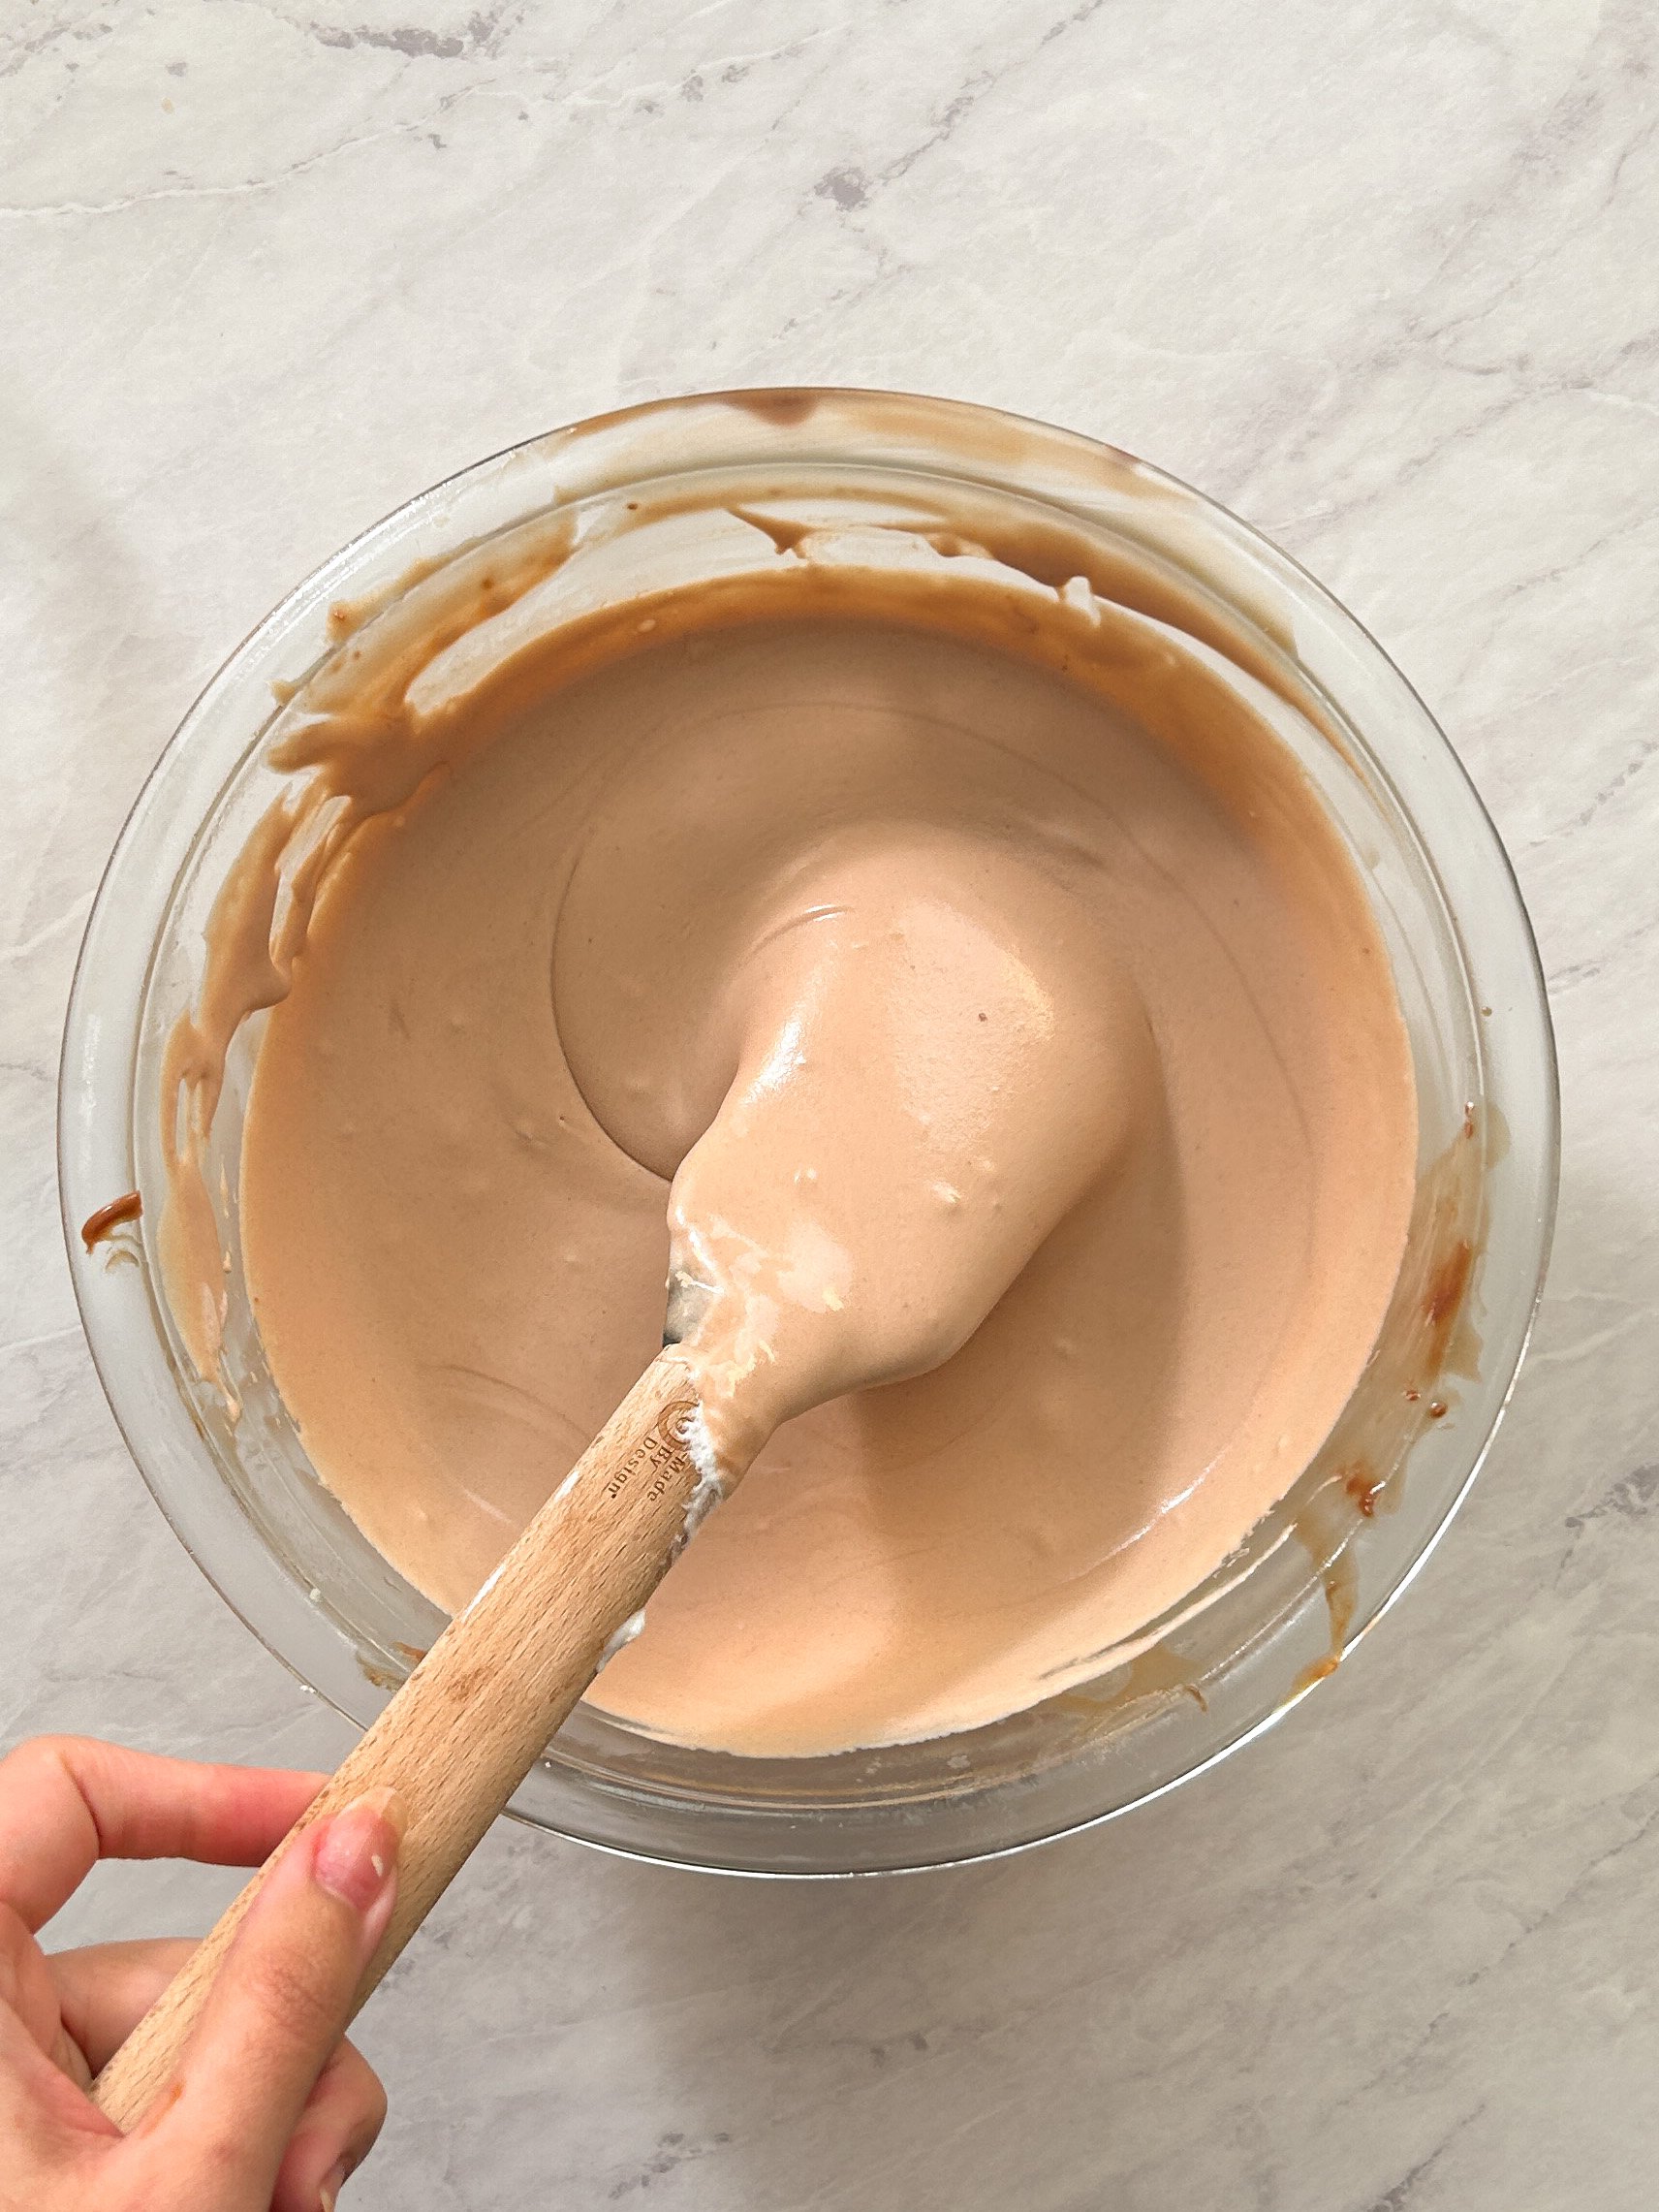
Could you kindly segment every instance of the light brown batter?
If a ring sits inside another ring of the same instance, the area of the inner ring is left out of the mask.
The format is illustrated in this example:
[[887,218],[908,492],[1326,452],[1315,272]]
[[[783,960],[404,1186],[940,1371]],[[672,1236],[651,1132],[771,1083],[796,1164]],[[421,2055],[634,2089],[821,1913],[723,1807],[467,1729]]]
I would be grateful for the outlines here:
[[[269,854],[229,894],[224,927],[275,971],[243,1143],[244,1260],[268,1362],[315,1464],[374,1543],[445,1607],[463,1604],[657,1347],[669,1257],[718,1292],[695,1338],[714,1438],[733,1467],[781,1420],[741,1486],[704,1527],[592,1694],[607,1710],[683,1742],[787,1754],[915,1738],[991,1720],[1075,1681],[1212,1572],[1308,1463],[1354,1385],[1393,1286],[1412,1196],[1415,1136],[1409,1054],[1383,951],[1356,873],[1318,799],[1250,696],[1142,618],[934,566],[906,584],[792,555],[736,592],[660,598],[644,621],[455,676],[424,710],[319,718],[310,754],[348,801],[274,964],[242,916]],[[801,1412],[851,1376],[912,1374]],[[211,1290],[203,1291],[197,1356],[213,1360]],[[189,1204],[174,1191],[173,1250],[189,1251]]]

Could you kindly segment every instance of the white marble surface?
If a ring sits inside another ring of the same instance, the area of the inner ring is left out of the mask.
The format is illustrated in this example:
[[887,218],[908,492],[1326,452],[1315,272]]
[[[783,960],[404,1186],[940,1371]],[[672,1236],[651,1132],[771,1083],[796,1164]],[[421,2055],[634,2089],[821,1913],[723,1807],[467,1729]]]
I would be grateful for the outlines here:
[[[0,466],[4,476],[0,759],[0,1738],[52,1726],[233,1757],[327,1761],[344,1736],[225,1613],[166,1531],[113,1432],[77,1328],[55,1217],[51,1122],[56,1042],[77,942],[103,858],[151,759],[212,665],[302,570],[427,481],[513,439],[613,402],[706,384],[822,379],[927,388],[1042,414],[1141,450],[1264,523],[1358,609],[1441,713],[1511,843],[1551,976],[1566,1095],[1561,1228],[1535,1352],[1474,1501],[1408,1601],[1330,1688],[1246,1756],[1127,1822],[1014,1863],[879,1885],[764,1887],[640,1869],[516,1830],[490,1839],[363,2025],[393,2100],[387,2138],[345,2200],[457,2212],[642,2204],[666,2212],[1623,2212],[1654,2201],[1659,2083],[1659,29],[1648,0],[0,0]],[[109,1872],[66,1917],[67,1933],[203,1925],[223,1880],[153,1868]]]

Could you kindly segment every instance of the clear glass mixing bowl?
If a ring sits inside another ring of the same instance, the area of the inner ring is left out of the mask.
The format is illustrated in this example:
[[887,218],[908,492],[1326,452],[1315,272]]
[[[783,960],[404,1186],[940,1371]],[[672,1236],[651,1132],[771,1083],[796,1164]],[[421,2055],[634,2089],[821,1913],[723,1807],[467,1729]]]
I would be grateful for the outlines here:
[[[135,1458],[169,1522],[230,1605],[303,1681],[362,1725],[442,1627],[438,1613],[370,1548],[318,1480],[266,1374],[236,1263],[235,1167],[258,1019],[234,1047],[209,1164],[224,1169],[221,1225],[232,1260],[227,1355],[246,1409],[237,1423],[193,1371],[160,1291],[153,1237],[163,1181],[157,1130],[162,1045],[202,977],[203,922],[226,870],[280,782],[266,756],[279,697],[339,648],[341,609],[393,608],[422,573],[565,518],[599,602],[649,557],[648,532],[615,530],[630,502],[679,508],[672,565],[695,571],[701,508],[805,506],[877,523],[922,519],[991,544],[1008,523],[1052,584],[1072,577],[1201,641],[1278,694],[1277,717],[1350,839],[1388,943],[1415,1054],[1421,1125],[1419,1200],[1399,1284],[1376,1352],[1330,1439],[1290,1496],[1192,1600],[1087,1684],[988,1727],[919,1744],[808,1759],[755,1761],[663,1745],[580,1706],[513,1801],[522,1818],[592,1844],[663,1861],[755,1874],[846,1876],[996,1855],[1117,1815],[1207,1767],[1284,1714],[1386,1610],[1431,1550],[1478,1470],[1511,1389],[1542,1283],[1556,1190],[1557,1111],[1551,1034],[1532,935],[1503,849],[1460,766],[1420,700],[1362,627],[1285,555],[1218,506],[1128,455],[1045,426],[942,400],[833,390],[734,393],[669,400],[557,430],[481,463],[391,514],[299,585],[235,652],[182,721],[124,827],[91,914],[68,1012],[60,1093],[60,1185],[77,1294],[98,1371]],[[78,1228],[96,1209],[133,1187],[157,1198],[139,1223],[85,1251]]]

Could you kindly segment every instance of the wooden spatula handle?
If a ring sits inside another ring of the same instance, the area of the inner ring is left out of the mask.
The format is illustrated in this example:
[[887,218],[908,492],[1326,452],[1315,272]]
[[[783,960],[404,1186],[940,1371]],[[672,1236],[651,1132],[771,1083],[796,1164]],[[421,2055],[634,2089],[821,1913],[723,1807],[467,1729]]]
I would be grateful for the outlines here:
[[[467,1610],[451,1624],[284,1842],[379,1785],[395,1787],[408,1813],[393,1917],[360,1982],[354,2010],[366,1999],[595,1676],[610,1637],[655,1590],[684,1535],[688,1504],[701,1479],[686,1445],[686,1423],[698,1405],[688,1369],[667,1350],[648,1369]],[[94,2100],[121,2128],[130,2130],[171,2077],[237,1928],[275,1857],[251,1880],[96,2080]]]

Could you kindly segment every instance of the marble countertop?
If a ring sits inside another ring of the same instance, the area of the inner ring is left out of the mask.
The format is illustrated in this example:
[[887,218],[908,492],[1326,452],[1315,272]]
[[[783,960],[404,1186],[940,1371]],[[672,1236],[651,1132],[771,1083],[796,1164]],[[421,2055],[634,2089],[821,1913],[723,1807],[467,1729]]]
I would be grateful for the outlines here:
[[[213,665],[297,576],[385,509],[472,458],[567,418],[681,388],[816,380],[915,386],[1025,410],[1125,444],[1210,490],[1280,539],[1371,625],[1438,712],[1509,841],[1539,932],[1560,1035],[1565,1124],[1560,1233],[1536,1342],[1500,1440],[1462,1518],[1400,1610],[1309,1707],[1217,1773],[1118,1824],[1010,1863],[870,1885],[760,1886],[641,1868],[506,1826],[489,1839],[362,2024],[393,2115],[346,2203],[452,2212],[644,2205],[665,2212],[1619,2212],[1651,2204],[1659,2139],[1659,141],[1647,0],[896,0],[807,9],[795,0],[12,0],[0,13],[0,635],[7,712],[0,746],[0,1736],[77,1729],[191,1754],[327,1764],[346,1736],[224,1610],[166,1530],[114,1433],[78,1328],[56,1221],[52,1132],[56,1042],[77,945],[103,860],[153,757]],[[64,1936],[202,1927],[231,1879],[154,1866],[106,1871],[64,1918]]]

